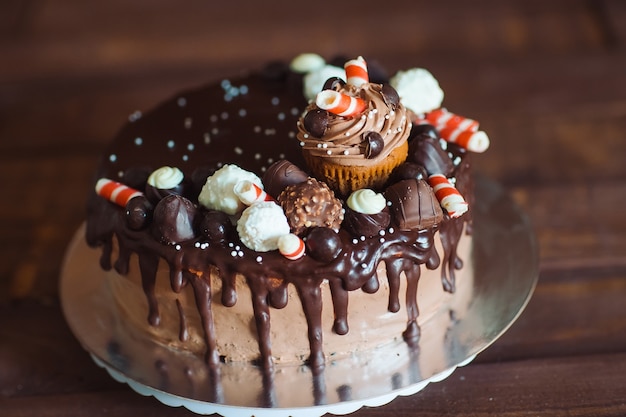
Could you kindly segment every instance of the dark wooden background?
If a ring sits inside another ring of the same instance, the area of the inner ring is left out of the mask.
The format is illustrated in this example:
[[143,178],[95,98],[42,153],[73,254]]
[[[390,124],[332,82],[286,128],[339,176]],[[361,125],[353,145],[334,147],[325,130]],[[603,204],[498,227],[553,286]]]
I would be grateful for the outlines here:
[[514,327],[470,365],[413,396],[399,399],[384,407],[357,411],[358,416],[431,416],[438,415],[503,416],[624,416],[626,407],[626,1],[542,0],[291,2],[116,0],[98,2],[31,0],[3,0],[0,7],[0,416],[158,416],[191,415],[185,410],[165,407],[153,399],[139,396],[95,366],[68,330],[60,311],[57,287],[61,261],[67,242],[82,220],[90,176],[99,153],[132,111],[145,110],[180,89],[200,84],[245,68],[257,67],[270,58],[289,59],[302,51],[374,56],[393,70],[415,66],[430,68],[446,92],[446,107],[479,120],[492,139],[492,148],[477,160],[481,171],[506,186],[531,219],[540,245],[540,280],[532,301]]

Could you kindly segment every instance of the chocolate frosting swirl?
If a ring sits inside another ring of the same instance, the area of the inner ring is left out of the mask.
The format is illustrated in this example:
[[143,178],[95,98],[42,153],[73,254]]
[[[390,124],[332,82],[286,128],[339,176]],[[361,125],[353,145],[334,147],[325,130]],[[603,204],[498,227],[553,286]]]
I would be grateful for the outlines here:
[[[407,139],[411,129],[411,123],[404,106],[400,104],[390,107],[385,98],[382,84],[367,83],[357,88],[348,84],[341,88],[339,92],[355,97],[360,97],[368,103],[367,109],[360,115],[349,118],[328,113],[328,122],[323,137],[318,138],[306,130],[303,117],[298,124],[298,138],[304,151],[313,156],[324,158],[331,162],[349,166],[363,166],[376,165]],[[364,137],[369,132],[378,132],[384,140],[384,148],[377,156],[367,158],[367,142]],[[307,109],[307,113],[319,109],[313,102]]]

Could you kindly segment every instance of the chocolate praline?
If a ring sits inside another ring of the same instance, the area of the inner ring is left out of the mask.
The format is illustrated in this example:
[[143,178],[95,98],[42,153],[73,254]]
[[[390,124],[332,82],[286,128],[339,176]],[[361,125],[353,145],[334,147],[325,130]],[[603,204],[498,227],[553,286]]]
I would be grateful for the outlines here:
[[439,141],[426,134],[421,134],[412,140],[409,146],[407,161],[416,163],[424,167],[429,175],[434,174],[442,174],[447,176],[453,172],[455,167],[453,162],[448,153],[441,148]]
[[361,213],[346,207],[345,210],[344,220],[342,226],[354,236],[360,236],[373,237],[379,234],[380,231],[385,229],[390,225],[391,216],[388,207],[385,207],[380,213],[370,214]]
[[126,223],[129,228],[133,230],[140,230],[146,227],[152,219],[152,213],[154,209],[153,205],[148,200],[145,196],[139,196],[131,199],[127,204],[125,213]]
[[168,244],[175,244],[189,240],[195,237],[194,227],[193,227],[197,209],[195,205],[189,200],[179,195],[170,195],[165,197],[159,202],[155,208],[153,216],[152,233],[161,243]]
[[271,196],[275,198],[279,196],[280,194],[287,186],[297,184],[304,182],[308,179],[308,174],[292,163],[286,160],[279,160],[270,165],[265,172],[262,179],[265,191]]

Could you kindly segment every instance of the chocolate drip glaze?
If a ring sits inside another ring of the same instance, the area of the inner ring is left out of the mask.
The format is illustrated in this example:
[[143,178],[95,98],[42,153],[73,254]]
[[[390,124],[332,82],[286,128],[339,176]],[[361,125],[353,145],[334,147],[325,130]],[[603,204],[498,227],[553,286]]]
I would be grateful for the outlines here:
[[[436,231],[442,239],[444,269],[442,280],[447,291],[454,291],[454,271],[461,265],[455,250],[467,215],[453,221],[448,218],[423,230],[398,230],[388,226],[375,236],[359,238],[342,227],[332,245],[341,245],[330,256],[306,256],[296,260],[288,260],[275,251],[260,254],[245,247],[235,235],[212,240],[201,232],[186,240],[168,244],[159,241],[149,227],[139,230],[131,229],[124,218],[124,209],[94,194],[88,201],[87,243],[102,248],[101,265],[104,270],[112,269],[113,240],[118,241],[119,253],[114,265],[117,271],[125,275],[132,254],[138,254],[143,289],[149,304],[148,322],[155,327],[160,323],[159,308],[155,293],[156,272],[161,261],[169,266],[172,291],[179,292],[186,284],[191,286],[202,322],[206,347],[206,361],[214,370],[220,361],[211,306],[211,274],[221,280],[221,303],[229,308],[237,302],[236,275],[244,276],[250,289],[259,346],[259,364],[265,369],[272,369],[270,330],[272,308],[279,309],[287,305],[287,286],[293,285],[299,295],[307,322],[310,348],[309,364],[314,370],[323,367],[325,360],[322,344],[322,303],[320,286],[326,278],[330,284],[332,305],[335,315],[333,329],[338,335],[349,332],[348,302],[350,291],[376,292],[380,279],[387,279],[390,289],[388,311],[397,312],[400,307],[400,281],[406,277],[408,286],[405,296],[408,313],[405,340],[413,345],[419,339],[417,291],[421,267],[436,269],[441,259],[434,246]],[[194,202],[206,176],[197,172],[211,173],[225,163],[233,163],[261,175],[275,160],[286,159],[301,168],[305,167],[295,135],[297,119],[306,105],[300,89],[301,76],[288,72],[282,77],[270,77],[262,72],[186,92],[125,126],[111,145],[97,173],[97,178],[106,177],[123,182],[136,166],[148,166],[154,169],[164,165],[178,165],[187,178],[197,178],[188,190],[196,190],[184,196]],[[466,192],[470,188],[469,163],[464,159],[454,174]],[[375,270],[382,261],[387,267],[387,277],[378,277]],[[181,308],[181,341],[184,336],[184,313]],[[240,92],[232,96],[233,88]]]

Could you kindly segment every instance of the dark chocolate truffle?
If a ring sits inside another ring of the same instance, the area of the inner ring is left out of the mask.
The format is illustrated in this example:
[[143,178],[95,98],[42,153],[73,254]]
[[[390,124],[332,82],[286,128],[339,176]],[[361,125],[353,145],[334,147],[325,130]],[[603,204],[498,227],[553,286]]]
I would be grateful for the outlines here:
[[280,194],[287,186],[297,184],[304,182],[308,179],[308,175],[297,166],[286,160],[280,160],[270,165],[264,174],[262,180],[265,191],[272,197],[277,198]]
[[201,236],[207,238],[209,242],[215,243],[224,242],[228,237],[234,233],[234,228],[229,217],[226,213],[216,210],[209,210],[207,211],[202,211],[198,225],[198,230]]
[[454,169],[454,164],[447,152],[442,149],[438,140],[426,134],[420,134],[410,142],[407,160],[421,165],[425,168],[429,175],[434,174],[442,174],[446,176],[450,175]]
[[154,211],[153,218],[153,234],[161,243],[168,244],[175,244],[189,240],[195,237],[193,226],[197,210],[196,206],[189,200],[179,195],[169,195],[162,199],[157,205]]

